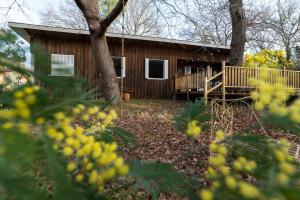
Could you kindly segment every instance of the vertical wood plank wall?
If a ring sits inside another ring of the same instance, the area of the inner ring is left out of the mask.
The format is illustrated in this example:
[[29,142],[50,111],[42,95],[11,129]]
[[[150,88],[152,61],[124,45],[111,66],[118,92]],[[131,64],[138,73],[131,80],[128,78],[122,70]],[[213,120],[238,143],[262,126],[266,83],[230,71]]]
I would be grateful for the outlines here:
[[[229,51],[220,49],[217,52],[215,48],[213,58],[206,51],[200,51],[201,47],[193,47],[189,48],[185,46],[174,45],[169,43],[163,44],[159,42],[155,42],[129,41],[128,38],[125,42],[126,74],[124,81],[124,90],[128,90],[132,91],[133,98],[143,99],[148,98],[171,98],[174,92],[175,75],[177,70],[177,59],[183,59],[192,60],[196,59],[207,62],[220,62],[227,59],[229,56]],[[67,54],[75,56],[75,74],[80,75],[89,80],[96,87],[100,88],[100,80],[97,73],[91,51],[90,42],[88,39],[71,38],[61,38],[63,39],[40,37],[32,37],[32,42],[37,42],[43,45],[47,51],[48,54]],[[168,60],[169,61],[168,78],[167,80],[151,80],[145,79],[144,58]],[[121,56],[121,45],[120,40],[116,40],[112,41],[108,38],[109,45],[112,56]],[[49,69],[43,71],[49,72],[51,66],[48,65]]]

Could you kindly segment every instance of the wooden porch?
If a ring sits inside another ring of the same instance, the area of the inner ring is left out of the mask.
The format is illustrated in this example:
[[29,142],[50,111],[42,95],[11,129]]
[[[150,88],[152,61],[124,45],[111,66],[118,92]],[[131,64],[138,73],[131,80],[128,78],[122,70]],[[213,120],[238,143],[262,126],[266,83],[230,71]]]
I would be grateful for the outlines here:
[[[200,96],[204,96],[206,102],[209,97],[214,98],[221,97],[225,103],[226,95],[249,95],[251,90],[255,89],[250,80],[255,79],[259,77],[262,71],[260,68],[251,68],[231,66],[226,66],[224,61],[223,63],[221,72],[214,74],[210,74],[209,65],[207,70],[201,72],[195,73],[189,75],[175,76],[175,94],[186,94],[188,98],[189,94],[197,94]],[[297,91],[300,90],[300,71],[287,70],[281,69],[267,69],[267,76],[270,83],[275,84],[276,82],[276,77],[278,76],[286,78],[287,86],[293,88]]]

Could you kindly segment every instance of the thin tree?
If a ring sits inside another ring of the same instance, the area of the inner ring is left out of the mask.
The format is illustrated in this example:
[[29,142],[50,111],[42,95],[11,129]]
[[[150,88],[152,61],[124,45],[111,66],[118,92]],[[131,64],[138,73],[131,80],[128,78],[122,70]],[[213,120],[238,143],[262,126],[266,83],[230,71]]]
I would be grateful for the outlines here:
[[107,29],[115,19],[119,16],[128,0],[119,0],[111,12],[105,17],[101,17],[100,14],[98,2],[97,0],[74,0],[82,12],[87,22],[90,34],[91,44],[94,59],[97,70],[101,73],[101,83],[102,91],[104,96],[107,101],[111,101],[115,104],[121,101],[120,91],[113,62],[108,46],[106,38],[106,33]]
[[272,42],[279,46],[283,47],[286,52],[286,56],[287,60],[291,60],[294,52],[296,51],[296,47],[300,45],[300,11],[299,13],[300,6],[299,2],[295,0],[276,0],[276,7],[273,12],[269,12],[269,16],[264,19],[264,23],[265,29],[271,33]]

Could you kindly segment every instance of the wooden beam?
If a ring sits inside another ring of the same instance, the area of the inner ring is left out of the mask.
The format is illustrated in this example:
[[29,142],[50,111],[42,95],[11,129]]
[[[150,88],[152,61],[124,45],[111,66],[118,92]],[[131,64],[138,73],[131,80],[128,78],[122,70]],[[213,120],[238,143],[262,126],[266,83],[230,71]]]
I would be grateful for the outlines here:
[[220,83],[209,90],[206,92],[209,93],[216,89],[222,85],[224,84],[222,82]]
[[204,101],[206,106],[208,102],[208,95],[207,90],[208,92],[208,87],[207,82],[208,84],[207,80],[207,76],[205,77],[204,86]]
[[225,76],[226,70],[225,72],[226,68],[225,70],[226,64],[224,60],[222,63],[222,74],[223,72],[222,77],[222,83],[223,81],[222,88],[222,102],[223,108],[225,108],[225,104],[226,92],[226,74]]
[[209,82],[214,79],[221,75],[223,72],[224,71],[220,72],[207,80]]

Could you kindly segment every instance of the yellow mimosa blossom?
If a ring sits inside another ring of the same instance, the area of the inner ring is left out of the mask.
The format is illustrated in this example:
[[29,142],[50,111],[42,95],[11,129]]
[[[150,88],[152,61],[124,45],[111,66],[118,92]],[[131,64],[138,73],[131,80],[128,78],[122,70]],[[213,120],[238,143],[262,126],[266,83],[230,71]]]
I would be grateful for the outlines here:
[[259,190],[254,186],[245,182],[240,182],[239,185],[239,190],[241,194],[242,195],[246,198],[253,199],[257,199],[260,194]]
[[68,162],[67,169],[68,172],[73,172],[76,168],[76,164],[74,162],[70,162],[69,164]]
[[200,192],[200,196],[202,200],[212,200],[213,198],[213,193],[211,191],[207,190],[203,190]]
[[188,123],[186,132],[188,136],[193,137],[197,137],[201,132],[201,127],[198,126],[198,122],[197,120],[193,120]]

